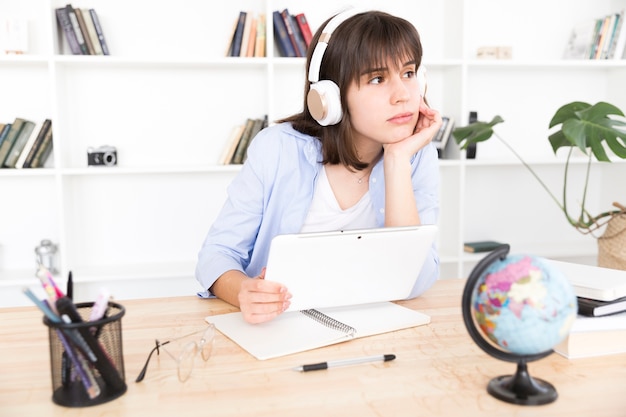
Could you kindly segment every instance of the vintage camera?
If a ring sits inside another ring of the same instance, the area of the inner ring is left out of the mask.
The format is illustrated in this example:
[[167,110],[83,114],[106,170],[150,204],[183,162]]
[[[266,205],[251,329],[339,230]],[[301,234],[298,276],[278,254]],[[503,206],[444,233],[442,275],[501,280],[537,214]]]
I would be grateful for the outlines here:
[[116,148],[111,146],[104,145],[96,148],[89,147],[87,150],[88,164],[90,166],[113,166],[117,165],[117,152]]

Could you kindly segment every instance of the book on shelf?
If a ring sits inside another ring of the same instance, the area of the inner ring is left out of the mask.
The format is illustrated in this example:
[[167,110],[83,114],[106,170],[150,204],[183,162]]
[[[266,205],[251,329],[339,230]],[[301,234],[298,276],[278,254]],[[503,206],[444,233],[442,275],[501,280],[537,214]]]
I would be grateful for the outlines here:
[[237,125],[232,129],[222,154],[218,162],[222,165],[226,165],[230,164],[244,129],[244,125]]
[[[250,55],[248,55],[252,31],[253,26],[255,26],[255,18],[253,13],[248,11],[246,14],[246,18],[244,22],[244,27],[243,29],[241,43],[239,57],[246,57]],[[256,36],[256,29],[254,32],[254,36]]]
[[0,123],[0,149],[2,146],[2,144],[11,128],[11,123],[5,123],[7,124],[2,123],[1,125]]
[[497,241],[489,240],[485,240],[481,241],[473,241],[464,243],[464,252],[475,253],[489,252],[497,248],[503,244],[503,243]]
[[391,302],[374,303],[350,306],[285,312],[271,321],[258,324],[247,323],[240,312],[221,314],[206,317],[206,321],[213,324],[223,334],[259,360],[264,360],[318,348],[348,341],[353,339],[425,325],[430,322],[430,317],[422,313]]
[[307,49],[310,44],[312,39],[312,32],[310,26],[306,17],[304,13],[299,13],[295,15],[296,21],[301,34],[305,42]]
[[57,23],[60,29],[59,33],[62,38],[66,40],[71,53],[75,55],[109,55],[109,51],[96,13],[94,9],[86,9],[74,8],[70,3],[65,6],[55,9]]
[[36,122],[33,128],[24,145],[20,151],[13,165],[14,168],[22,168],[25,161],[26,157],[31,151],[35,143],[43,125],[43,122]]
[[248,147],[251,141],[262,128],[266,125],[267,121],[266,117],[264,118],[248,118],[246,121],[235,151],[230,163],[233,164],[243,164],[245,161]]
[[[28,168],[40,168],[44,167],[52,153],[53,148],[52,135],[52,126],[47,130],[46,134],[36,152]],[[28,164],[28,161],[25,163]]]
[[564,59],[621,59],[624,55],[626,47],[626,33],[624,33],[624,10],[603,16],[579,22],[573,28],[567,43],[564,54]]
[[236,57],[240,56],[241,49],[243,37],[243,34],[247,16],[247,11],[240,11],[239,15],[231,43],[231,47],[229,49],[229,56]]
[[89,53],[85,39],[79,25],[77,16],[75,11],[71,3],[66,5],[67,12],[75,34],[76,34],[76,38],[80,48],[82,55],[88,55]]
[[97,32],[89,11],[89,9],[82,9],[82,16],[83,16],[89,40],[92,46],[94,55],[103,55],[102,47],[101,47]]
[[613,44],[609,53],[609,59],[621,59],[626,58],[626,24],[624,21],[626,18],[625,12],[623,9],[619,14],[619,21],[618,25],[616,29],[615,40]]
[[554,351],[565,357],[572,359],[587,357],[599,356],[622,353],[626,352],[626,313],[618,314],[600,317],[577,316],[567,337],[554,347]]
[[83,14],[82,9],[78,8],[74,8],[74,12],[76,15],[77,21],[89,55],[96,55],[95,50],[91,39],[88,30]]
[[578,307],[578,313],[585,316],[596,317],[605,316],[619,313],[626,312],[626,297],[619,298],[611,301],[604,301],[582,297],[577,297]]
[[55,9],[57,21],[60,28],[69,46],[71,53],[75,55],[81,55],[82,51],[78,42],[78,39],[71,21],[69,15],[68,11],[66,7],[63,7]]
[[280,11],[276,10],[272,13],[273,20],[274,36],[275,43],[281,56],[286,57],[296,57],[297,55],[287,31],[287,27],[283,18]]
[[306,57],[307,48],[294,17],[292,16],[287,8],[284,8],[280,13],[285,23],[285,25],[289,39],[293,47],[297,57]]
[[11,147],[4,161],[2,166],[5,168],[14,168],[17,161],[28,140],[36,125],[36,123],[28,120],[25,120],[19,132],[15,138]]
[[110,55],[110,53],[99,18],[97,13],[94,8],[90,8],[89,11],[96,33],[99,42],[102,50],[102,55]]
[[36,155],[39,148],[41,147],[44,140],[51,129],[51,119],[45,119],[42,123],[40,129],[35,129],[33,133],[34,135],[36,131],[35,139],[27,153],[25,148],[16,164],[16,168],[31,168]]
[[257,30],[255,44],[254,57],[266,57],[266,14],[262,13],[258,15],[257,24]]
[[10,151],[26,120],[17,116],[14,121],[10,125],[10,129],[7,131],[4,139],[0,145],[0,168],[3,167],[5,159],[6,159]]

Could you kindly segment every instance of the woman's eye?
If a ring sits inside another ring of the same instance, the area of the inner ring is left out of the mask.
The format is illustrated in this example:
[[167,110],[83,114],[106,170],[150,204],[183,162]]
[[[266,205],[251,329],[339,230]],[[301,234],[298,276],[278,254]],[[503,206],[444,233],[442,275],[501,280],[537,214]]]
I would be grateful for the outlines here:
[[383,77],[382,76],[378,76],[371,79],[370,79],[369,83],[372,84],[379,84],[383,81]]
[[415,77],[416,72],[414,70],[410,70],[405,72],[405,78],[411,78]]

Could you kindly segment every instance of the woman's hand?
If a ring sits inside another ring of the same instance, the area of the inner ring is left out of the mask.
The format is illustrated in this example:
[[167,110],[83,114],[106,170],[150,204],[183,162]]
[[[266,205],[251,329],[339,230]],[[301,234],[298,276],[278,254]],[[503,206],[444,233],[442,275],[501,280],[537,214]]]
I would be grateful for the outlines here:
[[410,156],[416,153],[425,146],[432,141],[442,124],[442,118],[438,111],[431,108],[422,100],[419,109],[419,116],[414,131],[413,135],[393,143],[383,145],[385,150],[385,158],[393,154]]
[[291,295],[288,291],[286,287],[279,283],[265,280],[265,268],[260,275],[254,278],[249,278],[242,281],[240,290],[238,294],[239,307],[243,315],[244,320],[250,323],[260,323],[268,321],[276,317],[285,311],[289,307]]

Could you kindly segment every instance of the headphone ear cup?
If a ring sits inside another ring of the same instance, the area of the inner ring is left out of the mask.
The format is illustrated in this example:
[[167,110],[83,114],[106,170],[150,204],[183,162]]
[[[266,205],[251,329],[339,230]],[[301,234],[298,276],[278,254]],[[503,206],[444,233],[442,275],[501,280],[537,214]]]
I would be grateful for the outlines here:
[[427,88],[426,79],[426,69],[424,65],[422,65],[418,68],[417,73],[417,77],[418,83],[420,90],[420,94],[423,98],[425,96]]
[[334,125],[340,122],[343,114],[341,105],[340,92],[339,88],[332,80],[322,80],[315,83],[311,84],[309,92],[307,96],[307,105],[309,111],[315,120],[322,126]]

